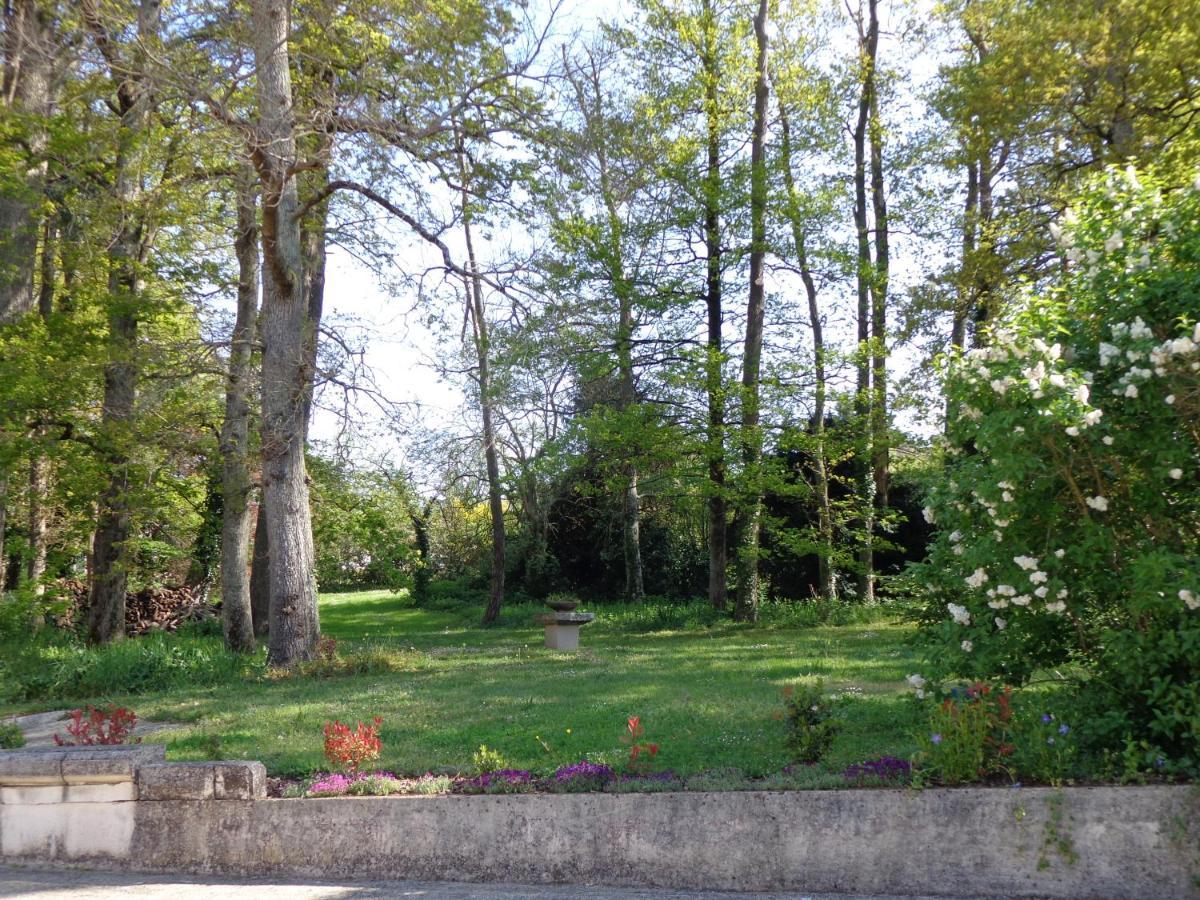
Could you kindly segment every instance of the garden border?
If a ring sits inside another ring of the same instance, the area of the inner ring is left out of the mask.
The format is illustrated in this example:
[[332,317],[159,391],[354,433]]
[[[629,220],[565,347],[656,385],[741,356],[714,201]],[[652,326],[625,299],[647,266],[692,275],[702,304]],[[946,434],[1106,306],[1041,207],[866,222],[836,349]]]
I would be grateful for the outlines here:
[[0,862],[47,867],[67,866],[223,875],[600,884],[686,889],[1064,897],[1200,897],[1200,790],[1191,786],[962,789],[541,794],[319,799],[265,799],[265,772],[259,763],[163,763],[160,748],[142,747],[0,753]]

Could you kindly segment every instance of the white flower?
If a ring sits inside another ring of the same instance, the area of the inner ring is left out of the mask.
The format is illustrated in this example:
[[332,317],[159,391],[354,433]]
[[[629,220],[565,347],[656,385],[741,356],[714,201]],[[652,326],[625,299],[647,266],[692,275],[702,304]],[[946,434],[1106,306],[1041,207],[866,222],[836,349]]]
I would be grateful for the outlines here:
[[996,599],[998,600],[989,601],[987,605],[991,608],[997,610],[1004,609],[1009,605],[1009,601],[1006,599]]
[[1175,402],[1175,395],[1171,394],[1173,395],[1168,395],[1165,399],[1165,403],[1168,405],[1173,405]]
[[1112,253],[1120,249],[1124,246],[1124,238],[1122,232],[1118,231],[1113,233],[1110,237],[1106,239],[1104,246],[1105,252]]
[[1054,556],[1059,559],[1062,559],[1065,555],[1065,549],[1060,548],[1054,552]]
[[1004,630],[1007,623],[1005,619],[1000,617],[995,617],[994,622],[998,630]]
[[1060,614],[1065,611],[1066,607],[1065,603],[1061,601],[1056,601],[1046,604],[1045,608],[1048,613]]
[[1013,562],[1024,570],[1029,571],[1036,569],[1039,563],[1038,559],[1028,556],[1018,556],[1013,558]]
[[1078,437],[1080,433],[1080,429],[1075,426],[1070,426],[1066,428],[1066,435],[1073,437]]
[[1107,435],[1102,438],[1102,443],[1108,446],[1112,446],[1114,442],[1114,437]]
[[1009,386],[1007,379],[995,379],[990,382],[991,388],[999,395],[1003,396],[1006,392]]
[[1030,605],[1031,597],[1023,594],[1012,598],[1012,603],[1017,606],[1025,607]]
[[1108,502],[1105,497],[1099,495],[1085,499],[1087,506],[1095,510],[1102,512],[1107,511],[1108,507]]
[[1078,385],[1072,395],[1075,400],[1081,404],[1088,402],[1090,395],[1089,387],[1085,384]]
[[958,604],[951,603],[946,606],[953,619],[957,624],[965,626],[970,624],[971,620],[971,616],[968,610],[964,607]]
[[933,508],[926,506],[922,511],[925,521],[930,524],[935,524],[935,514]]
[[1182,469],[1177,467],[1170,470],[1168,475],[1175,480],[1179,480],[1183,477],[1183,473]]
[[1056,373],[1051,373],[1048,380],[1052,386],[1059,388],[1066,388],[1066,379],[1061,373],[1055,372]]
[[959,556],[964,555],[965,551],[963,545],[955,545],[952,549],[953,554]]
[[960,646],[964,652],[970,653],[973,649],[973,645],[972,641],[968,640],[963,640]]
[[1010,597],[1015,596],[1017,592],[1015,587],[1005,584],[997,585],[996,592],[997,594]]
[[1043,571],[1035,571],[1030,574],[1029,579],[1032,584],[1044,584],[1048,579],[1047,574]]
[[965,578],[965,581],[968,586],[974,588],[979,588],[989,579],[985,569],[981,568],[977,568],[972,575]]
[[1137,398],[1139,392],[1138,387],[1134,384],[1130,384],[1125,387],[1124,396],[1128,398]]
[[1195,610],[1200,608],[1200,598],[1193,591],[1186,589],[1181,589],[1178,594],[1179,598],[1185,603],[1190,610]]
[[963,535],[961,531],[955,530],[949,535],[948,540],[952,543],[958,543],[963,539]]
[[1099,422],[1103,415],[1103,410],[1097,408],[1091,410],[1085,414],[1084,419],[1085,424],[1090,427],[1095,425]]
[[1059,600],[1067,597],[1069,593],[1068,588],[1062,588],[1057,592],[1056,596]]
[[1002,494],[1002,502],[1013,502],[1014,496],[1011,492],[1006,490]]
[[1044,598],[1048,595],[1049,589],[1047,585],[1042,585],[1034,591],[1034,595],[1039,598]]
[[907,682],[914,688],[918,690],[922,689],[927,683],[925,678],[919,674],[911,674],[907,676]]

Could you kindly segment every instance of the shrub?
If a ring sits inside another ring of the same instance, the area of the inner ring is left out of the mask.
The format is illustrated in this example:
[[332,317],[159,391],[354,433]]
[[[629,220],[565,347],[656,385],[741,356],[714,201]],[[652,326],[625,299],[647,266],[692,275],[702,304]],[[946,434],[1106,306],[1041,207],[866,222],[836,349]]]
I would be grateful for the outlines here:
[[56,733],[53,738],[57,746],[98,745],[118,745],[125,744],[131,735],[137,721],[137,715],[131,710],[111,704],[106,709],[101,710],[89,705],[84,709],[76,709],[71,712],[67,730],[71,740],[65,739]]
[[508,763],[500,752],[490,749],[485,745],[481,745],[473,755],[473,763],[477,774],[482,775],[508,768]]
[[837,701],[824,695],[824,681],[819,680],[814,684],[787,685],[781,692],[784,709],[782,715],[787,725],[785,745],[792,759],[804,763],[816,763],[827,752],[840,729],[840,721],[836,718]]
[[1014,303],[987,334],[988,344],[948,361],[946,386],[951,411],[945,469],[930,488],[925,516],[939,528],[927,562],[912,573],[927,587],[927,600],[917,614],[927,646],[931,681],[960,675],[1023,684],[1038,669],[1070,663],[1082,671],[1078,700],[1080,731],[1096,750],[1119,752],[1132,741],[1146,766],[1163,759],[1162,771],[1200,775],[1200,429],[1200,306],[1200,186],[1168,193],[1131,171],[1106,173],[1054,227],[1065,258],[1055,285]]
[[653,762],[659,751],[659,743],[644,741],[645,729],[641,722],[640,716],[632,716],[627,721],[626,733],[621,738],[621,742],[629,747],[630,754],[626,766],[631,773],[640,774],[646,774],[652,766]]
[[0,723],[0,749],[16,749],[25,746],[25,738],[20,728],[16,723],[8,722]]
[[922,749],[916,757],[925,775],[947,785],[967,783],[1002,774],[1011,774],[1011,757],[1013,752],[1011,690],[1007,687],[997,690],[986,684],[977,684],[963,691],[958,690],[930,710],[926,731],[917,738]]
[[381,718],[376,716],[370,726],[359,721],[355,729],[351,730],[350,726],[339,721],[327,722],[324,727],[324,753],[326,758],[334,767],[348,771],[352,775],[357,773],[364,762],[378,758],[382,745],[378,734]]

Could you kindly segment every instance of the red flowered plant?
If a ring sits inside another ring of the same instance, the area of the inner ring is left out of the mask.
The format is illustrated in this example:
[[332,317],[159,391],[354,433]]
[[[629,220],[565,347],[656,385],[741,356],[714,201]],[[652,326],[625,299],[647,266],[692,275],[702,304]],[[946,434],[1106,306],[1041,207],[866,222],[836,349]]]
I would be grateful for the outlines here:
[[640,720],[640,716],[633,716],[628,719],[626,732],[621,738],[621,742],[630,747],[630,755],[627,766],[631,771],[638,772],[648,771],[659,750],[659,744],[643,740],[645,736],[645,730]]
[[[84,709],[76,709],[71,712],[67,731],[71,739],[65,739],[59,734],[54,734],[54,742],[59,746],[100,745],[119,745],[127,743],[137,721],[137,715],[131,710],[111,704],[105,709],[101,710],[89,705]],[[140,738],[132,742],[140,742]]]
[[354,729],[339,721],[327,722],[324,727],[324,754],[332,766],[345,769],[352,774],[357,773],[365,762],[379,758],[382,744],[378,732],[381,721],[381,717],[375,717],[371,725],[359,722]]

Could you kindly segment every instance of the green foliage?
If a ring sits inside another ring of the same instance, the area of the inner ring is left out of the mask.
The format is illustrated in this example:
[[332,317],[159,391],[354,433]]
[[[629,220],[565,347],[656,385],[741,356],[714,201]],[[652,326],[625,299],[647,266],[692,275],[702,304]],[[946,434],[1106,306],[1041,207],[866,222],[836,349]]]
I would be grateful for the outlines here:
[[482,775],[511,767],[501,753],[481,744],[472,757],[473,766],[478,775]]
[[795,761],[807,764],[816,763],[827,753],[842,726],[839,714],[839,702],[826,695],[824,680],[818,680],[814,683],[803,683],[786,686],[782,691],[783,715],[787,725],[786,746],[790,757]]
[[1200,186],[1164,194],[1153,179],[1112,170],[1094,184],[1055,227],[1065,258],[1064,274],[1054,289],[1025,297],[991,333],[991,344],[948,363],[947,391],[953,411],[945,471],[930,488],[927,514],[940,528],[928,562],[912,573],[927,586],[929,600],[918,612],[934,678],[955,674],[1024,682],[1038,669],[1071,663],[1084,673],[1079,691],[1080,730],[1097,748],[1118,748],[1128,739],[1148,742],[1147,758],[1166,759],[1173,771],[1200,773],[1200,582],[1200,433],[1200,334],[1195,299],[1200,293]]
[[17,724],[12,722],[0,722],[0,749],[19,749],[25,745],[25,739],[21,730]]
[[308,471],[312,480],[311,495],[317,582],[326,588],[339,589],[368,586],[399,588],[407,586],[415,563],[415,537],[412,523],[413,497],[403,477],[387,472],[367,472],[332,463],[317,457],[310,457]]
[[225,650],[220,641],[209,638],[186,638],[160,633],[122,641],[101,647],[88,647],[55,635],[43,640],[9,642],[0,656],[5,677],[0,683],[0,702],[41,701],[153,693],[182,688],[237,683],[256,672],[262,663]]

